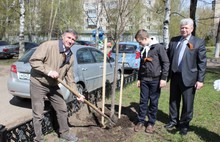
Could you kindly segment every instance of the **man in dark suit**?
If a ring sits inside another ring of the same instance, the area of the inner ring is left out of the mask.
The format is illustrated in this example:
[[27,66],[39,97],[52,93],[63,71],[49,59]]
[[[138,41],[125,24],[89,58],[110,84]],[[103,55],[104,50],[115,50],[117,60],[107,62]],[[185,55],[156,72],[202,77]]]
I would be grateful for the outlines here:
[[[169,112],[169,123],[164,126],[168,129],[175,127],[180,127],[180,135],[186,135],[189,129],[189,124],[193,117],[193,106],[194,102],[195,92],[203,87],[204,78],[205,76],[207,58],[206,60],[206,54],[205,41],[196,37],[191,34],[193,30],[193,20],[189,18],[185,18],[180,21],[180,31],[181,35],[176,37],[172,38],[169,44],[168,52],[168,56],[170,61],[170,69],[169,73],[168,80],[171,80],[170,85],[170,89]],[[182,110],[180,116],[180,107],[181,97],[182,99]]]

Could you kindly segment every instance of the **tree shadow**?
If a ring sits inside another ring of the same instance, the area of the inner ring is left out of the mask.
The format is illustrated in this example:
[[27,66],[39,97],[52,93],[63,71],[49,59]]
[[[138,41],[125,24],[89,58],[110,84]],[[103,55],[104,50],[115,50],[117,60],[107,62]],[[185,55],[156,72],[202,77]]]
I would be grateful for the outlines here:
[[[121,115],[124,115],[128,117],[129,121],[130,121],[135,124],[137,123],[137,114],[139,106],[139,104],[134,102],[131,102],[129,106],[126,107],[124,106],[121,107]],[[119,109],[119,105],[115,105],[115,111],[117,114],[118,116]],[[111,104],[106,104],[105,106],[110,110]]]
[[209,142],[219,142],[220,140],[220,135],[210,131],[203,127],[196,126],[192,125],[191,127],[190,125],[190,131],[192,131],[197,135],[203,140]]
[[[31,99],[27,99],[23,98],[13,97],[9,102],[10,104],[16,106],[24,108],[32,109],[31,104]],[[48,110],[51,108],[51,105],[49,101],[44,101],[45,104],[45,108],[43,109]]]
[[[189,131],[192,131],[202,139],[202,140],[207,141],[218,142],[220,139],[220,135],[210,131],[207,129],[202,127],[191,125]],[[134,102],[131,102],[129,106],[125,107],[122,106],[122,109],[121,114],[122,114],[128,117],[130,121],[134,124],[138,123],[137,122],[137,113],[139,108],[139,104]],[[164,113],[162,110],[158,110],[157,115],[157,121],[158,121],[164,124],[164,125],[168,123],[169,122],[169,118],[168,114]],[[170,130],[167,130],[168,132],[172,134],[177,134],[175,133],[179,132],[179,129],[174,129]],[[115,111],[118,112],[118,105],[115,105]],[[111,105],[110,104],[106,104],[106,107],[110,109]]]
[[13,97],[9,102],[10,104],[16,106],[24,108],[28,108],[31,109],[31,100],[29,99],[22,99],[15,97]]

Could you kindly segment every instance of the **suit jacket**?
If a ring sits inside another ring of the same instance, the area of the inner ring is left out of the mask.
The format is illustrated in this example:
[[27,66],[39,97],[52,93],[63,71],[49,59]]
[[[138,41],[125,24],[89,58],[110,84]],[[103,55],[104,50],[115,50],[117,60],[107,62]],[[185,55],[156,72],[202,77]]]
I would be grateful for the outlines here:
[[[204,80],[206,69],[206,64],[207,60],[206,55],[205,41],[196,37],[191,35],[191,36],[186,47],[185,51],[183,55],[181,66],[182,68],[181,72],[183,80],[185,86],[194,86],[197,81],[202,82],[204,82]],[[172,62],[174,53],[176,49],[177,45],[181,38],[181,36],[177,36],[172,38],[169,44],[168,52],[168,56],[170,61],[170,66],[168,80],[172,77],[173,72],[172,71]]]

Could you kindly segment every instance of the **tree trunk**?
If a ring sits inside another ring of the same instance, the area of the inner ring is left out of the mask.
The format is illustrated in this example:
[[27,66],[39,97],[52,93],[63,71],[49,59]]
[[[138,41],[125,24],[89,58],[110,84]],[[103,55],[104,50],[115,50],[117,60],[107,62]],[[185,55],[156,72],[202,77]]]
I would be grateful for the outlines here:
[[116,44],[115,42],[116,46],[115,61],[114,76],[113,84],[112,89],[111,105],[111,109],[110,118],[113,118],[114,117],[115,109],[115,93],[117,86],[116,88],[117,84],[117,78],[118,80],[117,75],[118,60],[119,45],[120,38],[116,38]]
[[20,6],[20,27],[19,42],[19,59],[24,53],[24,31],[25,17],[25,7],[24,0],[19,0]]
[[55,0],[52,0],[51,3],[51,10],[49,22],[48,31],[48,40],[51,40],[51,33],[52,35],[51,31],[52,23],[53,15],[54,1]]
[[193,29],[192,35],[196,36],[195,35],[196,31],[196,26],[197,28],[196,23],[196,19],[195,19],[197,4],[197,0],[191,0],[190,7],[190,17],[194,22],[194,31]]
[[169,30],[170,16],[170,0],[166,0],[165,3],[165,16],[164,21],[163,36],[163,41],[166,48],[167,49],[168,48],[169,38]]
[[217,32],[216,39],[215,52],[215,58],[219,58],[220,50],[220,34],[219,36],[220,32],[220,18],[219,20]]

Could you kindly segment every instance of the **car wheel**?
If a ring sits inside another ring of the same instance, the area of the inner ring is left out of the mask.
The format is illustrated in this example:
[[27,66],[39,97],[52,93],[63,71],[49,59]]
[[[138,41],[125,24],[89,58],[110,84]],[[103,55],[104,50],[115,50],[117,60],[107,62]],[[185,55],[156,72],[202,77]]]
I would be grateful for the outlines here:
[[82,85],[81,84],[77,84],[77,88],[79,93],[83,95],[83,91],[84,89]]
[[117,72],[117,80],[120,80],[121,78],[121,71],[119,69]]
[[[72,116],[72,114],[78,111],[83,105],[83,103],[78,101],[75,95],[72,94],[68,96],[71,96],[67,99],[70,100],[72,100],[68,102],[68,107],[67,105],[68,109],[67,107],[68,111],[68,116]],[[82,94],[83,94],[83,86],[81,84],[77,84],[77,88],[79,93]],[[74,98],[69,98],[72,97]]]
[[[77,84],[77,87],[78,91],[80,94],[85,96],[86,97],[83,93],[84,93],[84,89],[82,85],[81,84]],[[80,109],[83,105],[83,103],[79,101],[78,102],[79,107]]]

